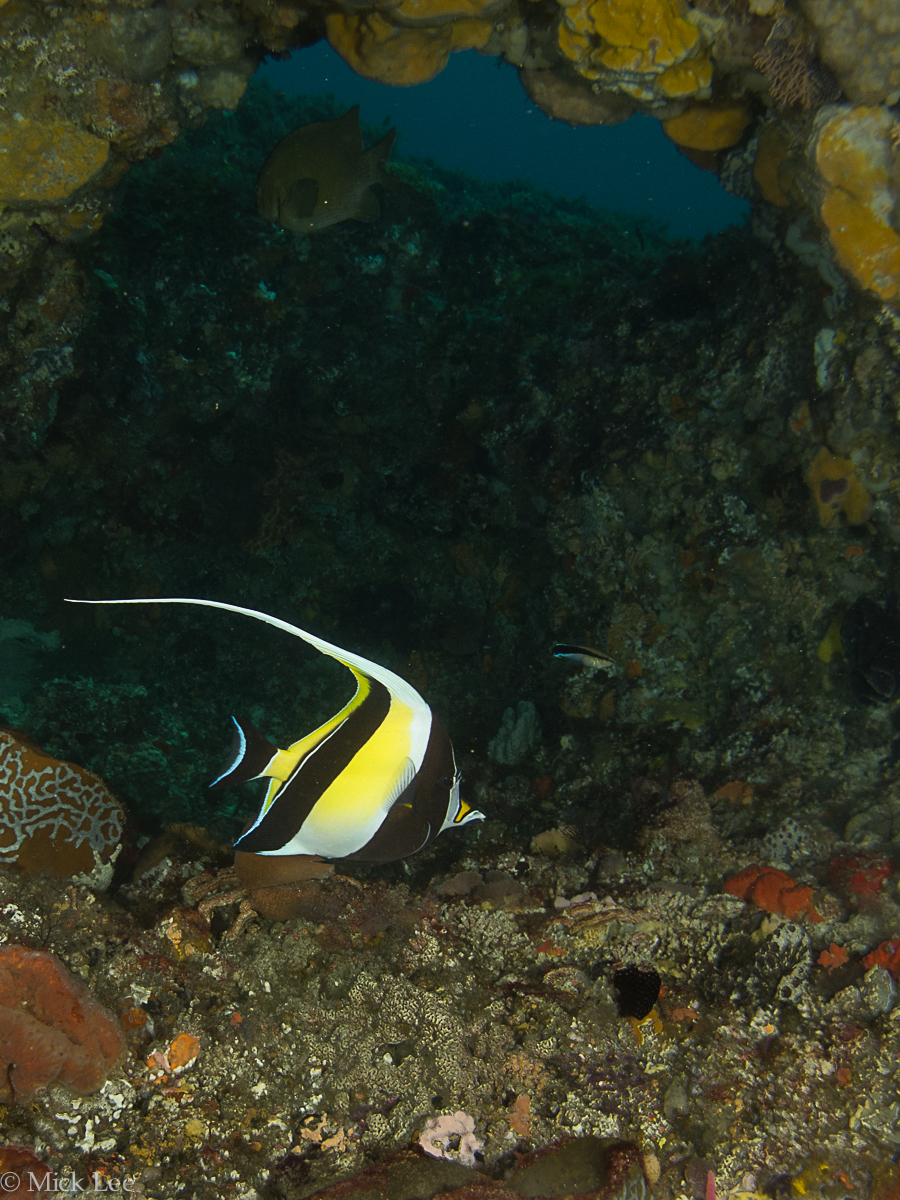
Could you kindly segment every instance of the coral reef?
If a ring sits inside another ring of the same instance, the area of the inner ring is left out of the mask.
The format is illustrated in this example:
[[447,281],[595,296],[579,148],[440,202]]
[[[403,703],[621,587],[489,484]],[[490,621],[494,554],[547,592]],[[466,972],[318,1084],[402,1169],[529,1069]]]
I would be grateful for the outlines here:
[[[10,1143],[28,1137],[57,1178],[117,1180],[151,1200],[187,1180],[198,1197],[257,1195],[312,1197],[454,1193],[462,1197],[582,1194],[604,1200],[678,1196],[698,1168],[722,1190],[754,1190],[748,1182],[785,1172],[797,1178],[823,1151],[852,1189],[861,1188],[892,1140],[892,1079],[878,1070],[899,1049],[883,982],[896,967],[896,938],[882,945],[877,932],[895,920],[893,907],[867,926],[845,911],[823,884],[820,924],[760,917],[755,907],[698,881],[687,839],[662,869],[642,851],[559,860],[499,848],[478,854],[485,870],[512,864],[530,901],[514,913],[462,896],[373,879],[348,885],[326,880],[298,918],[250,927],[237,944],[214,932],[184,955],[169,933],[189,915],[170,885],[182,878],[182,865],[166,860],[153,889],[171,898],[142,926],[107,897],[54,883],[21,882],[0,870],[0,904],[11,928],[27,939],[44,927],[53,946],[84,961],[99,938],[106,948],[91,985],[122,1008],[128,1049],[97,1096],[80,1098],[52,1085],[26,1105],[0,1111],[0,1132]],[[8,946],[0,954],[18,962],[53,957]],[[620,1011],[623,997],[640,1002],[647,1019]],[[56,911],[65,897],[63,916],[47,926],[42,904]],[[720,801],[713,822],[728,821],[728,801]],[[603,883],[606,900],[583,889]],[[679,866],[694,883],[678,881]]]
[[[395,86],[411,86],[434,78],[454,51],[476,49],[514,64],[531,99],[552,116],[576,124],[616,123],[639,111],[660,120],[677,145],[754,205],[763,232],[789,246],[800,241],[878,301],[896,302],[900,272],[896,212],[900,203],[894,105],[900,93],[900,24],[891,0],[792,0],[688,4],[687,0],[544,0],[523,6],[508,0],[403,0],[392,3],[339,1],[323,9],[307,0],[245,0],[226,7],[203,4],[177,11],[138,3],[118,12],[91,0],[84,11],[67,5],[49,12],[40,0],[15,0],[0,16],[3,181],[0,187],[0,291],[0,384],[12,430],[41,437],[70,368],[72,339],[83,321],[82,296],[86,287],[74,244],[97,231],[111,207],[113,191],[133,163],[154,156],[217,111],[235,111],[262,56],[303,49],[325,37],[359,75]],[[797,221],[810,223],[811,237],[796,237]]]
[[101,872],[109,883],[111,870],[105,870],[120,850],[125,816],[119,803],[97,776],[77,765],[55,760],[27,739],[8,730],[0,730],[0,861],[14,863],[25,875],[48,871],[63,876]]
[[[667,122],[700,105],[744,106],[752,120],[732,147],[705,151],[730,186],[777,189],[784,202],[702,246],[672,243],[654,224],[404,161],[374,223],[299,237],[258,216],[252,187],[268,149],[298,125],[340,115],[326,99],[283,100],[251,82],[234,112],[196,113],[160,157],[133,163],[190,94],[226,98],[244,82],[243,37],[315,39],[323,27],[299,7],[112,13],[93,23],[89,50],[104,55],[105,105],[132,102],[106,169],[132,162],[100,231],[73,248],[41,209],[39,259],[17,277],[12,355],[32,355],[0,462],[0,612],[17,683],[0,694],[3,723],[26,729],[57,763],[75,762],[108,781],[132,823],[112,881],[0,869],[0,935],[12,953],[55,953],[120,1020],[125,1047],[98,1091],[80,1097],[58,1081],[0,1109],[0,1138],[31,1150],[58,1179],[113,1179],[150,1200],[187,1194],[202,1200],[305,1199],[413,1184],[472,1198],[527,1190],[516,1170],[618,1146],[607,1177],[581,1190],[671,1200],[718,1195],[864,1197],[897,1151],[900,775],[895,754],[900,522],[900,327],[889,305],[836,272],[818,210],[826,189],[810,150],[818,113],[774,100],[752,60],[780,15],[753,10],[666,9],[698,31],[689,60],[713,64],[713,96],[646,101],[601,87],[556,57],[561,10],[543,8],[543,53],[524,45],[522,73],[558,103],[613,117],[645,105]],[[488,819],[387,867],[344,867],[295,889],[289,908],[256,909],[229,862],[229,847],[260,803],[253,784],[221,800],[207,785],[222,770],[230,713],[241,713],[283,745],[345,700],[341,671],[223,614],[71,607],[63,599],[186,594],[260,606],[391,666],[448,718],[465,795]],[[473,1166],[425,1155],[420,1138],[441,1130],[457,1155],[471,1123]],[[732,77],[756,84],[736,98],[716,77],[736,26],[744,40]],[[556,644],[595,646],[617,666],[608,674],[553,655]],[[116,55],[120,30],[139,30],[143,56]],[[10,0],[3,37],[29,14],[28,0]],[[160,65],[178,42],[180,84]],[[512,52],[515,19],[490,33]],[[40,213],[5,208],[6,229]],[[587,28],[592,55],[614,44]],[[103,175],[84,185],[82,202],[102,192]],[[797,40],[815,34],[792,8]]]

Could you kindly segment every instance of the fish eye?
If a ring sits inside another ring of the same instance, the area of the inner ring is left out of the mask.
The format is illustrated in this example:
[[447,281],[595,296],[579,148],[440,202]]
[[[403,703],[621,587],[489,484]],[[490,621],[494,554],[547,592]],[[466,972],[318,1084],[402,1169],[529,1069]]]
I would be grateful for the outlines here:
[[442,785],[448,788],[452,787],[452,786],[455,781],[448,776],[445,776],[442,781]]

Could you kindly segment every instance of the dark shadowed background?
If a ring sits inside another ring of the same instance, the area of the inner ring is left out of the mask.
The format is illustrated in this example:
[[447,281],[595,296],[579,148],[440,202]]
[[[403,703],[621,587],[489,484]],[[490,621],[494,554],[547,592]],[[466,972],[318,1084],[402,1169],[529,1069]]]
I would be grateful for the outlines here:
[[544,114],[530,100],[519,83],[515,69],[497,59],[469,51],[452,55],[447,68],[430,83],[410,88],[392,88],[357,76],[324,41],[283,62],[267,63],[258,74],[289,95],[330,92],[347,105],[359,103],[364,124],[395,124],[399,131],[395,154],[433,158],[442,166],[456,168],[484,179],[526,179],[557,194],[573,197],[584,196],[594,205],[650,216],[668,224],[672,236],[697,238],[744,221],[749,205],[725,192],[713,175],[692,165],[665,136],[658,121],[638,115],[619,126],[573,128]]

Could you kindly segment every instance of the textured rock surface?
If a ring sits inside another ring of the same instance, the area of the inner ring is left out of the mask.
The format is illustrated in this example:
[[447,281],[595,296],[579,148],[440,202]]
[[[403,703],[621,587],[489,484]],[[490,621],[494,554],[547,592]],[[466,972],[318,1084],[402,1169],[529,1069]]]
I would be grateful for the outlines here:
[[[0,12],[0,154],[3,160],[0,225],[0,292],[24,303],[12,290],[32,264],[41,272],[44,238],[66,242],[95,231],[109,205],[109,191],[129,164],[159,150],[214,109],[236,109],[262,53],[305,47],[324,36],[360,75],[405,87],[426,81],[442,70],[451,52],[474,48],[520,66],[528,93],[547,113],[575,124],[616,123],[638,110],[660,119],[682,149],[757,205],[783,207],[781,233],[802,213],[814,217],[822,249],[857,286],[891,302],[900,288],[896,248],[900,183],[893,105],[900,96],[900,21],[893,0],[794,0],[689,4],[686,0],[580,0],[565,6],[546,0],[521,7],[506,0],[411,0],[398,4],[335,3],[325,9],[299,0],[251,0],[185,4],[173,9],[138,3],[114,12],[98,0],[79,6],[15,0]],[[847,136],[852,126],[856,160],[862,156],[879,178],[860,189],[846,184]],[[809,123],[823,105],[838,100],[848,105],[840,132]],[[30,367],[11,344],[0,361],[6,386]],[[737,155],[760,159],[753,174],[737,169]],[[41,288],[33,273],[25,291],[35,295]],[[755,137],[765,121],[766,139]]]
[[13,205],[52,205],[65,200],[80,188],[95,179],[106,165],[109,155],[109,143],[65,120],[48,121],[28,119],[17,113],[13,118],[0,121],[0,202]]

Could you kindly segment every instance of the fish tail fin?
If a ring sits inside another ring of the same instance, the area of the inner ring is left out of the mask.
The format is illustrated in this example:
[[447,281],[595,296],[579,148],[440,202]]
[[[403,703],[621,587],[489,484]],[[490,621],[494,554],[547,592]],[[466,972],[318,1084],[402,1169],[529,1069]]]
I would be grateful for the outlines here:
[[273,762],[281,752],[248,722],[232,717],[235,726],[232,750],[228,766],[212,783],[209,787],[221,787],[237,785],[266,775]]
[[392,191],[400,191],[400,184],[385,168],[397,135],[397,129],[391,128],[382,139],[367,150],[365,154],[368,170],[371,175],[370,182],[380,184]]
[[390,155],[394,143],[397,136],[397,128],[391,128],[380,141],[376,143],[370,148],[368,152],[374,159],[380,163],[386,162]]

